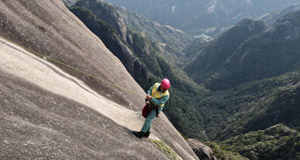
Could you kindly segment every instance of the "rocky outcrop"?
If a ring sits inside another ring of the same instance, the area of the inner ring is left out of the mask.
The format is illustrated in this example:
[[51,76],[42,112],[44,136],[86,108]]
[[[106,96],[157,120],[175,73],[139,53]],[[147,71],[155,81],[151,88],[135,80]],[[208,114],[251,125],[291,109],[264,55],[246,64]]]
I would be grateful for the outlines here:
[[106,3],[101,0],[87,0],[89,1],[83,0],[79,0],[74,6],[86,8],[90,10],[100,19],[112,25],[118,32],[121,36],[124,41],[126,41],[127,29],[121,16],[114,7],[113,7],[108,3]]
[[140,32],[147,37],[156,42],[160,45],[157,46],[161,49],[161,54],[162,52],[164,57],[165,57],[176,64],[181,65],[185,63],[186,57],[185,53],[183,52],[183,48],[187,45],[191,43],[193,37],[189,35],[182,31],[178,29],[176,29],[167,25],[163,25],[151,20],[144,17],[136,13],[130,11],[122,7],[116,7],[116,8],[120,13],[126,25]]
[[[0,1],[0,36],[8,40],[1,39],[0,48],[0,106],[0,132],[1,150],[0,155],[1,159],[168,159],[162,152],[158,150],[146,139],[141,140],[136,138],[131,134],[131,130],[139,130],[144,120],[139,113],[143,104],[145,93],[130,75],[117,57],[108,50],[100,39],[96,36],[58,0],[45,1],[35,0],[12,0],[10,1]],[[168,120],[165,115],[161,114],[159,119],[155,122],[150,138],[160,140],[171,147],[182,159],[198,159],[192,150]],[[43,53],[41,58],[33,53]],[[50,60],[55,58],[56,62]],[[72,68],[62,65],[66,64]]]
[[[101,17],[98,17],[89,10],[86,8],[75,6],[71,8],[70,7],[70,11],[76,15],[93,33],[99,37],[106,46],[114,55],[118,57],[129,73],[134,77],[135,77],[135,73],[139,72],[145,74],[145,70],[141,67],[143,67],[141,62],[133,55],[133,53],[122,38],[122,36],[127,35],[123,31],[121,35],[113,29],[117,29],[116,28],[103,19],[98,19]],[[94,7],[99,6],[99,8],[95,9],[94,10],[98,12],[102,9],[103,6],[99,3],[95,3],[98,5],[93,5]],[[115,10],[110,10],[106,12],[112,12]],[[110,19],[111,22],[114,19]],[[88,2],[90,1],[85,1]]]
[[142,141],[135,138],[131,133],[129,129],[138,129],[137,124],[141,126],[142,122],[135,112],[113,102],[95,92],[81,81],[71,76],[52,64],[42,59],[41,59],[19,47],[7,42],[1,40],[0,47],[0,56],[1,60],[0,75],[0,95],[1,99],[0,104],[0,144],[1,150],[0,155],[1,159],[111,159],[168,159],[163,153],[155,149],[151,143],[146,140]]
[[199,159],[204,160],[217,160],[217,159],[213,154],[213,149],[208,146],[207,146],[201,142],[197,140],[193,139],[188,139],[188,143],[199,158]]

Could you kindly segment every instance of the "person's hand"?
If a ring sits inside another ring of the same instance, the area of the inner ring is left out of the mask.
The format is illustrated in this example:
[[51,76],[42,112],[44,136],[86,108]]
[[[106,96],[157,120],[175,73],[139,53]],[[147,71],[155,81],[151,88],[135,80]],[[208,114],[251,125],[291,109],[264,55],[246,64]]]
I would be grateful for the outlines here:
[[152,96],[148,95],[146,97],[147,100],[151,100],[152,98]]

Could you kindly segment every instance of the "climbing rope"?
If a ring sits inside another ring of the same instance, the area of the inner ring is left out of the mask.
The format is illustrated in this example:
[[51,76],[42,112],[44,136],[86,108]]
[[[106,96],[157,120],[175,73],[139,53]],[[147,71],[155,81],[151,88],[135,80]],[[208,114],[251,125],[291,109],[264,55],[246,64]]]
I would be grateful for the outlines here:
[[82,74],[92,78],[96,80],[107,84],[116,88],[120,89],[129,93],[130,94],[140,97],[144,99],[145,97],[138,94],[120,86],[114,84],[110,82],[104,80],[99,77],[92,74],[91,74],[79,69],[72,66],[64,63],[60,61],[45,55],[32,50],[21,45],[17,44],[16,43],[6,39],[7,38],[1,37],[0,36],[0,40],[3,42],[7,41],[8,42],[20,47],[27,51],[32,53],[38,56],[39,56],[45,60],[48,60],[64,66],[76,72],[78,72]]

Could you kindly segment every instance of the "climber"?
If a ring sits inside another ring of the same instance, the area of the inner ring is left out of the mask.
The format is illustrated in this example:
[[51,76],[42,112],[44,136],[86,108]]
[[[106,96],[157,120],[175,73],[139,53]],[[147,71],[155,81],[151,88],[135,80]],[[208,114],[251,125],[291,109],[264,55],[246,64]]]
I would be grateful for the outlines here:
[[148,137],[150,134],[150,130],[152,122],[156,116],[157,118],[158,116],[158,114],[162,111],[165,104],[168,100],[170,96],[169,93],[168,89],[170,88],[170,81],[166,78],[165,78],[160,82],[162,83],[155,83],[148,91],[146,97],[146,101],[148,101],[150,102],[151,110],[148,114],[146,119],[140,132],[134,131],[133,134],[138,137],[140,138],[144,137]]

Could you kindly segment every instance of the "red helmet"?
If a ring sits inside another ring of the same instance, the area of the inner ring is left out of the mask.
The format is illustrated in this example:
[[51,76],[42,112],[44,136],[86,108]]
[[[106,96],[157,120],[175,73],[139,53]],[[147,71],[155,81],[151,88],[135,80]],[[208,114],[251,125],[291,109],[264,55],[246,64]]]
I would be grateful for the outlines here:
[[170,87],[170,81],[166,78],[164,78],[161,82],[161,87],[167,89],[171,88]]

